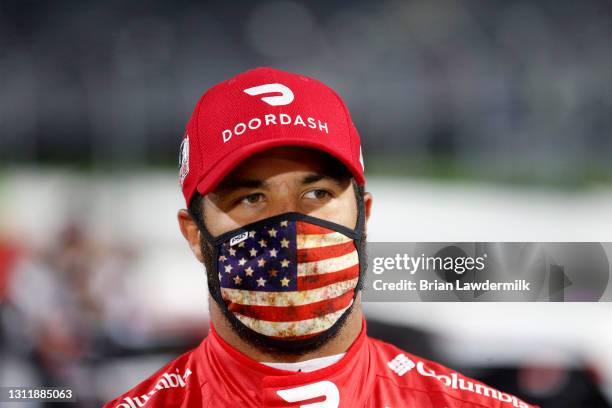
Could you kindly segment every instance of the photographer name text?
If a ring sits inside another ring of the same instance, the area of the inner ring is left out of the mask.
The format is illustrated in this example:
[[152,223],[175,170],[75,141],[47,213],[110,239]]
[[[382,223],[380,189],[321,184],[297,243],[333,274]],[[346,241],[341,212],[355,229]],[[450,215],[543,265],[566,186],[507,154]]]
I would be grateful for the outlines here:
[[404,279],[394,282],[385,282],[381,280],[374,280],[372,286],[374,290],[381,291],[481,291],[485,292],[490,291],[531,291],[530,283],[523,279],[519,279],[509,282],[495,282],[490,280],[486,280],[478,282],[462,282],[458,280],[449,282],[445,281],[435,280],[431,281],[424,279],[418,281],[412,281]]

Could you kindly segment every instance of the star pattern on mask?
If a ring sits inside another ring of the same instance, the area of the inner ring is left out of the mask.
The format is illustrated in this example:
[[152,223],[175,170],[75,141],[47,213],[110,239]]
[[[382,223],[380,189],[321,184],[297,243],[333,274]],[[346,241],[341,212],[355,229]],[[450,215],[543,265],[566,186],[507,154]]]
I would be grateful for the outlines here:
[[233,245],[226,242],[220,247],[218,259],[218,268],[221,287],[257,291],[297,291],[297,241],[296,222],[282,220],[275,223],[271,223],[258,229],[247,230],[243,241]]

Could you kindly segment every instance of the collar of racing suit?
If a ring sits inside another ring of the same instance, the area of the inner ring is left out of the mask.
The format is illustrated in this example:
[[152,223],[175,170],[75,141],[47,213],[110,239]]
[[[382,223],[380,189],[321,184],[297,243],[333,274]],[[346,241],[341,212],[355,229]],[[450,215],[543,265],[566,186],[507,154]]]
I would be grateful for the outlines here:
[[363,319],[361,332],[340,361],[322,369],[310,372],[295,372],[274,368],[260,363],[238,351],[222,339],[211,324],[210,332],[199,348],[200,356],[206,361],[210,376],[216,377],[215,393],[230,406],[267,407],[297,407],[300,401],[309,402],[338,399],[342,396],[342,406],[363,406],[369,392],[363,392],[373,386],[375,377],[371,372],[370,355],[365,319]]

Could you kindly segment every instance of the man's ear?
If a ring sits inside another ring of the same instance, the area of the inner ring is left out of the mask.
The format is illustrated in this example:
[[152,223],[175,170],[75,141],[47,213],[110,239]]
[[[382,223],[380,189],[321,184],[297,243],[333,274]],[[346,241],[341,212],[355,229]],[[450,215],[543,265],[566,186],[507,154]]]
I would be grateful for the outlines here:
[[187,241],[191,250],[199,261],[203,264],[203,257],[200,244],[201,236],[199,229],[196,223],[192,218],[188,211],[184,209],[180,209],[177,215],[179,226],[182,234]]
[[373,197],[371,193],[367,192],[365,192],[363,197],[364,201],[365,213],[366,226],[371,214],[371,212]]

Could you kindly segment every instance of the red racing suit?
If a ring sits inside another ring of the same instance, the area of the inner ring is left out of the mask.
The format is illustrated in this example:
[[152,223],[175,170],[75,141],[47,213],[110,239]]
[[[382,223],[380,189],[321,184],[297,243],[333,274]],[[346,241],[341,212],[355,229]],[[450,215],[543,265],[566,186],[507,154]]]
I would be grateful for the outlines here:
[[306,407],[311,408],[346,407],[472,408],[476,407],[519,408],[535,407],[511,395],[499,391],[436,363],[420,358],[381,341],[367,336],[364,323],[361,333],[341,360],[330,366],[311,372],[292,372],[266,366],[244,355],[225,342],[211,326],[211,331],[198,347],[180,356],[131,390],[106,404],[104,408],[177,407],[183,408],[202,407]]

